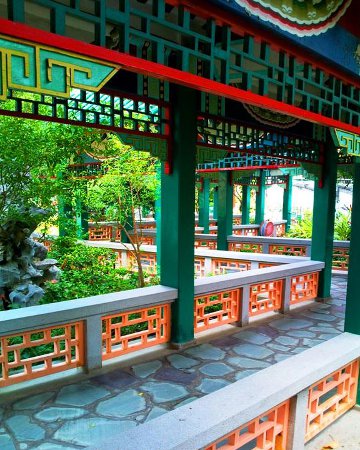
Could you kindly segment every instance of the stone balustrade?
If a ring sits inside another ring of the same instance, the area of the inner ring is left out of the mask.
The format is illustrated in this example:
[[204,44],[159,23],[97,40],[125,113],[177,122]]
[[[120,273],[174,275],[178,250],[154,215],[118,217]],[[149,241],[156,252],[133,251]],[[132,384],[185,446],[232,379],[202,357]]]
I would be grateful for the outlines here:
[[155,449],[159,450],[216,449],[233,449],[258,448],[302,450],[306,442],[316,435],[355,405],[359,372],[360,336],[344,333],[336,337],[227,386],[137,427],[121,433],[115,433],[99,446],[90,446],[92,450],[105,448],[135,450]]
[[[91,370],[101,368],[104,361],[146,348],[169,342],[171,331],[171,322],[170,305],[177,299],[177,290],[162,285],[51,304],[0,312],[0,351],[0,388],[44,377],[72,369]],[[318,274],[324,266],[322,262],[304,261],[277,266],[199,279],[195,280],[194,317],[194,333],[228,324],[246,325],[253,316],[259,316],[275,311],[286,313],[294,304],[317,298]]]

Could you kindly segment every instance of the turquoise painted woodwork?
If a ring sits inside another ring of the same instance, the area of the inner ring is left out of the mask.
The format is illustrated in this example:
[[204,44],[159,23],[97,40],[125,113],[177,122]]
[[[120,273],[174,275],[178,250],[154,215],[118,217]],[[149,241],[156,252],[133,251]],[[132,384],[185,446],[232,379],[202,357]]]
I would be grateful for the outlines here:
[[264,221],[265,209],[265,190],[266,174],[264,170],[260,170],[259,184],[258,189],[256,193],[256,201],[255,222],[256,224],[260,224]]
[[201,188],[199,191],[199,226],[204,228],[203,233],[209,233],[209,216],[210,184],[210,180],[211,179],[207,178],[202,179]]
[[193,341],[194,335],[194,232],[195,220],[194,216],[195,204],[195,151],[196,129],[196,107],[197,93],[187,88],[173,86],[173,95],[172,99],[173,111],[173,122],[172,126],[173,134],[172,173],[168,175],[162,172],[161,189],[162,194],[161,203],[161,284],[178,289],[178,298],[172,306],[172,324],[171,339],[173,343],[181,345]]
[[338,129],[335,128],[332,134],[336,144],[341,147],[346,150],[347,155],[356,156],[360,156],[360,135],[359,135]]
[[218,172],[218,211],[217,224],[218,228],[217,241],[217,250],[228,250],[227,237],[232,234],[233,216],[233,187],[230,172]]
[[60,97],[69,97],[72,88],[78,88],[99,91],[118,70],[118,66],[56,49],[27,42],[22,42],[0,35],[0,50],[2,57],[0,61],[0,99],[6,99],[8,89],[21,89],[32,92],[46,94],[56,95]]
[[89,215],[87,210],[84,204],[81,200],[80,198],[76,198],[75,200],[75,204],[76,226],[76,234],[79,239],[88,239],[88,234],[89,228],[88,223],[89,219]]
[[216,220],[217,220],[218,216],[218,199],[219,195],[218,190],[218,186],[215,186],[213,190],[213,219]]
[[241,217],[242,222],[240,223],[245,224],[250,224],[250,203],[251,195],[250,197],[251,191],[251,187],[248,185],[243,185],[242,188],[242,198],[241,211],[242,219]]
[[320,188],[318,183],[315,183],[314,196],[311,256],[311,260],[322,261],[325,263],[325,267],[319,276],[318,298],[325,298],[330,297],[333,245],[335,210],[336,201],[337,159],[337,150],[329,136],[325,146],[326,156],[323,169],[322,187]]
[[[208,11],[197,12],[202,16],[198,19],[189,6],[171,5],[170,12],[165,0],[157,0],[152,3],[152,8],[144,9],[142,2],[132,2],[125,0],[108,4],[104,2],[89,2],[90,13],[84,10],[80,1],[66,3],[49,0],[9,0],[3,10],[3,17],[32,25],[30,14],[26,14],[25,7],[34,9],[40,5],[48,9],[49,13],[42,17],[42,26],[54,33],[72,37],[120,52],[136,54],[140,58],[170,67],[176,67],[184,72],[199,76],[199,86],[202,79],[216,81],[292,106],[297,106],[305,112],[312,112],[322,115],[325,110],[327,117],[352,125],[358,126],[360,122],[360,112],[357,107],[358,91],[335,75],[330,77],[327,70],[310,63],[304,63],[302,55],[298,56],[275,45],[271,45],[266,37],[261,38],[239,26],[230,26],[226,20],[224,26]],[[316,49],[327,57],[334,59],[345,67],[355,71],[356,65],[354,61],[358,39],[352,37],[350,55],[347,59],[341,51],[350,52],[339,30],[336,34],[341,37],[342,51],[334,44],[331,51],[323,40],[306,41],[310,50]],[[74,21],[81,21],[82,25],[81,30],[64,22],[70,15]],[[279,30],[282,40],[291,39],[291,35],[285,35]],[[246,15],[246,20],[250,27],[254,26],[254,22]],[[239,7],[233,9],[234,17],[242,11]],[[235,4],[232,0],[226,3],[226,10]],[[152,30],[162,30],[157,34]]]

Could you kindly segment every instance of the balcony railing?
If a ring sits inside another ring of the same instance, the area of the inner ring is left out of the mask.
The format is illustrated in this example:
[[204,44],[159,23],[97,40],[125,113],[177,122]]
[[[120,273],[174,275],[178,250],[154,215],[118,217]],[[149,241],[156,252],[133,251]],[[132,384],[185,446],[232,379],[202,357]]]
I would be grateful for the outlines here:
[[[89,370],[100,368],[104,361],[146,348],[169,342],[171,333],[171,321],[170,306],[177,298],[177,290],[163,286],[151,287],[26,308],[0,312],[0,387],[4,387],[65,371],[79,368]],[[295,304],[316,298],[318,274],[324,266],[322,262],[305,261],[278,266],[205,278],[195,279],[194,318],[194,333],[228,324],[246,325],[253,316],[259,316],[274,311],[285,313]]]

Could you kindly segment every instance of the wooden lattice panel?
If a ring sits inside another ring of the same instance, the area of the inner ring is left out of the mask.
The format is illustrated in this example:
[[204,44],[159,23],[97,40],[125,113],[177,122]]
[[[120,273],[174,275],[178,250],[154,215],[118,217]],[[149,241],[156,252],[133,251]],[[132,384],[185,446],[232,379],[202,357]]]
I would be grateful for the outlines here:
[[262,244],[238,243],[240,242],[230,242],[228,245],[228,250],[231,251],[245,252],[256,253],[262,253]]
[[102,319],[103,332],[102,335],[103,346],[102,357],[105,360],[145,348],[164,343],[169,341],[170,335],[170,304],[162,305],[126,312],[104,317]]
[[194,326],[195,331],[202,331],[229,323],[235,322],[239,320],[240,301],[239,290],[237,289],[195,297]]
[[305,442],[309,440],[315,436],[340,416],[353,407],[356,403],[357,386],[359,373],[359,361],[356,360],[317,382],[309,388],[308,407]]
[[287,433],[289,418],[289,409],[290,401],[288,400],[237,429],[208,446],[205,450],[244,450],[248,449],[265,450],[281,450],[286,449]]
[[217,248],[217,242],[215,241],[195,239],[195,243],[194,244],[195,248],[206,248],[212,250],[216,250]]
[[252,285],[250,287],[249,316],[253,316],[280,309],[282,301],[282,290],[283,280],[278,280]]
[[112,228],[111,226],[107,226],[103,225],[105,226],[94,227],[90,227],[89,230],[89,240],[92,241],[100,241],[107,240],[105,241],[111,240],[112,236]]
[[196,257],[194,260],[195,272],[195,276],[198,277],[204,277],[205,275],[205,258]]
[[212,272],[216,275],[221,275],[229,273],[245,271],[250,270],[251,266],[251,262],[247,261],[234,260],[222,259],[212,259]]
[[332,269],[337,270],[339,270],[348,271],[349,257],[349,248],[341,248],[337,247],[333,249]]
[[266,263],[259,263],[259,269],[271,267],[277,266],[279,264],[275,264],[271,263],[272,264]]
[[287,245],[270,245],[269,248],[269,253],[272,254],[291,256],[306,256],[306,246],[296,245],[297,246]]
[[156,254],[152,253],[148,253],[142,252],[140,256],[141,262],[143,269],[151,273],[156,273],[157,269],[157,261]]
[[53,327],[28,331],[13,335],[0,338],[0,387],[2,387],[21,382],[26,381],[74,368],[84,365],[83,322],[70,323],[72,324],[57,325]]
[[233,225],[241,225],[242,220],[240,220],[242,219],[238,217],[234,217],[233,220]]
[[257,236],[258,234],[258,228],[242,228],[240,229],[235,229],[233,230],[233,234],[237,235],[248,236]]
[[319,272],[304,274],[292,277],[291,282],[291,294],[290,303],[293,304],[300,303],[306,301],[315,299],[317,296],[318,288]]

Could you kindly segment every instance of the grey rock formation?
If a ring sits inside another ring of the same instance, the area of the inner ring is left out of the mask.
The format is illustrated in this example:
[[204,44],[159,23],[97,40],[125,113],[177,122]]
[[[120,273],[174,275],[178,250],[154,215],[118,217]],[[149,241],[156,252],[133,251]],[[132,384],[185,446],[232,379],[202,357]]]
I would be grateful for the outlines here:
[[45,293],[41,286],[47,281],[57,280],[60,275],[60,269],[56,268],[57,261],[53,259],[46,259],[47,253],[47,248],[42,244],[30,238],[31,233],[34,231],[46,212],[38,209],[26,210],[19,209],[18,214],[20,219],[9,221],[5,223],[0,223],[0,298],[3,302],[4,309],[9,309],[11,304],[21,307],[36,305]]

